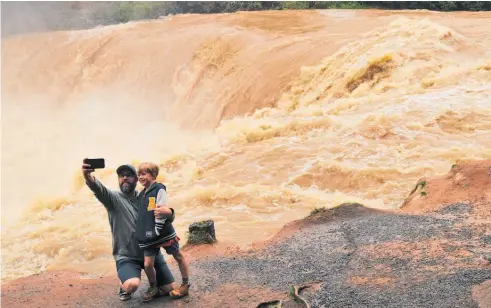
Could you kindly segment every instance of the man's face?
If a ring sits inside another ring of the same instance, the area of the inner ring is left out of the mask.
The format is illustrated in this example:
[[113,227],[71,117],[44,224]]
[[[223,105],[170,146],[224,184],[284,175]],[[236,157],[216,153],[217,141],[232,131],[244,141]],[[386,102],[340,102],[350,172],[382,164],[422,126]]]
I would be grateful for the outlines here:
[[123,170],[118,176],[120,189],[124,193],[131,193],[135,190],[137,182],[137,178],[136,177],[131,171],[127,170]]

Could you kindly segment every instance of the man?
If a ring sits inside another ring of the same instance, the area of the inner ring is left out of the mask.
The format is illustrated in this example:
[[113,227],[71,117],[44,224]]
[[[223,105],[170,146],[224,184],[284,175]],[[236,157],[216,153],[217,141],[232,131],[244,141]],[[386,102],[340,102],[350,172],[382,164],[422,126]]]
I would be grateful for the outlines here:
[[[108,189],[90,173],[94,171],[89,164],[82,164],[82,171],[87,185],[107,210],[109,222],[111,228],[113,249],[112,253],[116,263],[117,271],[121,284],[119,290],[119,299],[123,301],[131,298],[131,294],[135,292],[139,286],[141,281],[141,271],[144,267],[144,256],[143,252],[139,247],[135,232],[138,212],[137,203],[138,192],[135,188],[137,183],[137,176],[136,169],[129,164],[118,167],[117,171],[120,189],[122,191],[113,191]],[[155,267],[159,292],[157,295],[167,295],[173,288],[174,278],[165,261],[160,251],[155,260]]]

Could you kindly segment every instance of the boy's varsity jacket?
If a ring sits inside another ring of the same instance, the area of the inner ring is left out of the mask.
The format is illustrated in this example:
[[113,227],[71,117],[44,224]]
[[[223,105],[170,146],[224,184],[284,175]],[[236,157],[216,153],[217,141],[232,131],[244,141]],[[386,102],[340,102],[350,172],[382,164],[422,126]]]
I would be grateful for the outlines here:
[[159,190],[163,188],[166,192],[166,186],[162,184],[155,182],[146,191],[142,191],[138,197],[138,217],[136,230],[136,234],[139,244],[140,249],[145,249],[170,240],[171,239],[176,237],[176,232],[172,224],[175,216],[173,208],[172,210],[172,217],[167,219],[163,223],[157,222],[154,214],[154,210],[156,207],[156,201]]

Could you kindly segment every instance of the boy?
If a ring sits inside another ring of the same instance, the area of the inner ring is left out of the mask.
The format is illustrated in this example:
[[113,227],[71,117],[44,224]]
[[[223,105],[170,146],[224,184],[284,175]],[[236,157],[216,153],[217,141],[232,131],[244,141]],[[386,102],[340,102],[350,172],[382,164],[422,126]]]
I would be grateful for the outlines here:
[[154,296],[158,294],[158,290],[156,282],[156,276],[154,267],[155,257],[158,254],[160,247],[164,247],[167,253],[172,255],[177,262],[180,270],[183,281],[181,286],[177,289],[171,291],[170,296],[174,298],[179,298],[188,295],[190,285],[189,282],[189,268],[184,256],[179,249],[179,239],[172,224],[174,217],[174,210],[170,208],[168,217],[163,219],[155,218],[154,211],[156,207],[167,207],[167,201],[166,186],[155,181],[159,172],[159,168],[156,164],[150,163],[141,163],[138,169],[138,179],[144,188],[139,196],[138,205],[137,235],[140,249],[144,249],[144,268],[150,284],[149,289],[143,294],[143,300],[148,301],[152,300]]

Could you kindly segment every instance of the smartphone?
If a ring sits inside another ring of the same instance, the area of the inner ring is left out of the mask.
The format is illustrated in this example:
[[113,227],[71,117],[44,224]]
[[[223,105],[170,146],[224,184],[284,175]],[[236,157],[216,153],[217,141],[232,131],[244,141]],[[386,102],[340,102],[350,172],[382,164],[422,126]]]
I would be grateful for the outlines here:
[[92,169],[101,169],[105,168],[105,161],[103,158],[89,159],[87,158],[83,160],[84,164],[88,164],[91,165]]

